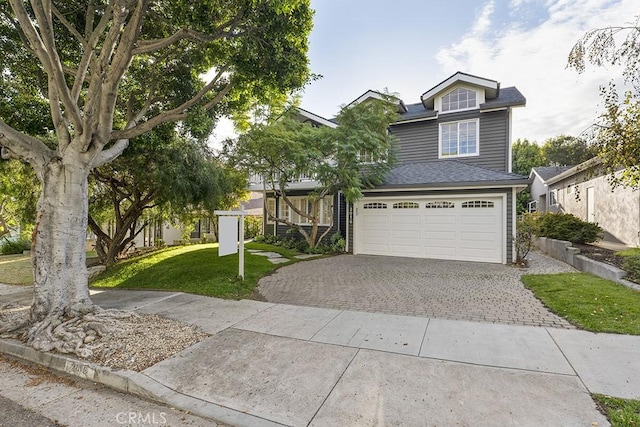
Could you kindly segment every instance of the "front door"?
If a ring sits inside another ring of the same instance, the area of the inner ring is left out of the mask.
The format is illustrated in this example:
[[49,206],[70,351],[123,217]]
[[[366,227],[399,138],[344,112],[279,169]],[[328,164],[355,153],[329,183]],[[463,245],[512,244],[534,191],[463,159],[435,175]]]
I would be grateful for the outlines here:
[[595,194],[594,187],[588,187],[587,190],[587,221],[590,222],[596,222],[595,217]]

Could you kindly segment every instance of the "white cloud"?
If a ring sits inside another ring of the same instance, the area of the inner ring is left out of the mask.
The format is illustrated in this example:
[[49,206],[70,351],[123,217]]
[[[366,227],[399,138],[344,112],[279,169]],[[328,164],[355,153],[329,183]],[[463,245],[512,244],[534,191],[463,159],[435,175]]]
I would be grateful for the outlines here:
[[478,36],[482,36],[491,26],[491,16],[494,10],[495,6],[494,0],[491,0],[483,6],[473,26],[471,31],[474,35]]
[[[512,22],[501,31],[489,33],[484,25],[491,16],[493,4],[489,3],[480,11],[475,27],[455,42],[439,50],[435,57],[448,75],[459,70],[501,81],[503,87],[515,85],[527,98],[527,107],[515,111],[513,138],[525,137],[539,141],[561,134],[578,135],[597,118],[600,100],[598,87],[620,76],[619,69],[590,67],[583,75],[566,68],[568,53],[575,42],[588,30],[608,25],[625,23],[638,13],[636,0],[625,0],[604,2],[600,0],[559,0],[546,2],[548,17],[538,25],[529,28],[517,22]],[[512,0],[510,5],[514,7],[522,5],[523,1]],[[476,31],[476,27],[484,27],[482,32]]]

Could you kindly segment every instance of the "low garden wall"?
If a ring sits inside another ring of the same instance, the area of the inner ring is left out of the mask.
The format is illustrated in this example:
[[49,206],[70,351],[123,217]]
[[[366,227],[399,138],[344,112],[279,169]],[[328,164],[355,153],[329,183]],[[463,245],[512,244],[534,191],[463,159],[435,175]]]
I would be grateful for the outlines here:
[[594,260],[580,254],[580,249],[573,247],[571,242],[549,238],[541,237],[535,239],[535,244],[538,249],[550,256],[566,263],[581,271],[589,273],[605,279],[611,280],[633,289],[640,290],[640,285],[624,280],[627,273],[623,270],[611,265]]

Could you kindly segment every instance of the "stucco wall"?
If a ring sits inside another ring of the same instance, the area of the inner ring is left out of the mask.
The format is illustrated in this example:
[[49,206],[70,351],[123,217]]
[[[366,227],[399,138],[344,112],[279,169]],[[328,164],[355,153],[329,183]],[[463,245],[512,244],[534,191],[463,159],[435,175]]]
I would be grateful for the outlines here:
[[[591,177],[587,174],[583,173],[550,185],[549,189],[557,189],[558,211],[572,214],[586,221],[587,217],[587,187],[594,187],[594,219],[605,231],[605,240],[623,243],[630,246],[640,246],[639,234],[640,230],[640,192],[627,188],[619,187],[614,190],[605,176]],[[575,183],[577,191],[569,194],[566,187],[571,183]]]

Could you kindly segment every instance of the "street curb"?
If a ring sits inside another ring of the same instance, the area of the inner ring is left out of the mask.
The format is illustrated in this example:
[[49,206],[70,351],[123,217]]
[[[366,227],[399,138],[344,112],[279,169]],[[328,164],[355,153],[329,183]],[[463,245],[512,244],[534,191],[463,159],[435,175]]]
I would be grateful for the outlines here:
[[0,352],[21,360],[34,363],[77,378],[101,384],[118,391],[132,394],[167,405],[171,407],[187,411],[192,414],[235,426],[257,427],[284,426],[279,423],[238,411],[177,392],[149,377],[141,373],[129,370],[117,370],[72,358],[68,356],[46,352],[40,352],[15,340],[0,339]]

